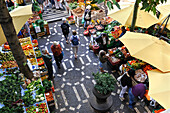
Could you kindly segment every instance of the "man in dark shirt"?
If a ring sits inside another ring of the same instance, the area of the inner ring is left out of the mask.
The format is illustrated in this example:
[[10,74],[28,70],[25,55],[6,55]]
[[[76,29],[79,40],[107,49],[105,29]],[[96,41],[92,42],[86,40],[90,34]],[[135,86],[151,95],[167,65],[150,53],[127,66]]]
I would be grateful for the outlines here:
[[124,99],[124,95],[127,89],[127,88],[131,88],[132,86],[132,81],[131,77],[134,77],[135,73],[135,70],[131,69],[129,71],[124,74],[120,81],[122,89],[119,95],[120,99],[124,100],[122,99]]
[[129,96],[129,108],[132,110],[134,110],[133,105],[135,96],[138,97],[138,95],[141,100],[144,96],[146,88],[145,88],[144,84],[140,83],[141,84],[138,84],[134,86],[131,88],[130,87],[128,92]]
[[48,50],[43,49],[42,52],[42,57],[47,67],[48,71],[48,75],[49,75],[48,79],[53,81],[53,75],[52,62],[52,56],[46,51]]
[[62,19],[63,23],[61,24],[61,28],[64,36],[66,40],[67,45],[68,44],[68,40],[69,30],[70,25],[66,23],[68,22],[67,21],[66,18],[64,18]]

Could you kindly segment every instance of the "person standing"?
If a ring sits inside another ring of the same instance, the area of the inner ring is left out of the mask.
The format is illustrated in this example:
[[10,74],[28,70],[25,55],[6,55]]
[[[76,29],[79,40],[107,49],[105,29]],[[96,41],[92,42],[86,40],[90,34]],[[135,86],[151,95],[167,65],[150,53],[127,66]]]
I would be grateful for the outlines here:
[[68,40],[69,30],[70,25],[66,23],[68,22],[67,21],[66,18],[64,18],[62,19],[63,23],[61,24],[61,28],[64,36],[66,40],[67,45],[68,44]]
[[70,39],[71,44],[75,58],[76,60],[77,58],[78,49],[79,41],[80,41],[79,37],[76,32],[76,30],[73,30],[72,33],[73,34]]
[[108,37],[106,33],[101,33],[100,36],[95,39],[97,43],[98,41],[99,45],[99,50],[103,50],[107,52],[107,45],[110,44],[109,38]]
[[48,76],[49,74],[48,80],[52,80],[53,82],[54,77],[53,79],[53,74],[52,61],[52,56],[48,53],[46,49],[42,49],[42,57],[47,67],[48,71]]
[[61,0],[55,0],[56,4],[55,2],[56,6],[56,9],[63,9],[62,5],[60,1]]
[[59,43],[59,42],[54,41],[52,47],[51,45],[51,49],[53,53],[54,58],[59,69],[60,69],[60,65],[63,58],[62,49]]
[[[120,80],[120,84],[122,89],[119,95],[120,99],[124,100],[124,95],[126,92],[127,88],[131,88],[132,86],[132,81],[131,77],[134,77],[135,73],[135,70],[131,69],[129,71],[124,73],[121,78]],[[118,79],[118,81],[119,81],[119,80]]]
[[107,61],[108,57],[106,56],[106,52],[104,50],[100,50],[99,55],[99,61],[100,71],[103,72],[104,72],[103,68],[103,64]]
[[140,83],[136,85],[131,88],[130,87],[128,92],[129,96],[129,106],[128,106],[133,112],[134,110],[133,106],[134,102],[134,98],[136,97],[139,97],[139,99],[143,99],[146,89],[143,83]]
[[90,11],[91,7],[92,6],[88,5],[85,10],[84,17],[85,23],[84,24],[84,28],[86,28],[87,24],[90,24],[91,20],[91,9]]

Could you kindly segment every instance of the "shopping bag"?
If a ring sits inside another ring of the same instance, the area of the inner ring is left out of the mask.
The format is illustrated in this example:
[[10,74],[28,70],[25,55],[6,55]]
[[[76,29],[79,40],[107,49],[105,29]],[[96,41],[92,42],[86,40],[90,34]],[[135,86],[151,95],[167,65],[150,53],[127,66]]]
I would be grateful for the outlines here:
[[85,22],[84,17],[81,22],[83,25]]

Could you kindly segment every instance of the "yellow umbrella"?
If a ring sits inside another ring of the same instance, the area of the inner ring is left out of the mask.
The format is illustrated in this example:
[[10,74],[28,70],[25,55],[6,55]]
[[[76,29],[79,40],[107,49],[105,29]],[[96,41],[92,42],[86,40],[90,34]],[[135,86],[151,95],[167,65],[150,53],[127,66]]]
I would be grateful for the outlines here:
[[149,93],[148,93],[150,97],[151,97],[164,107],[165,109],[169,109],[170,107],[170,73],[163,73],[157,70],[153,70],[151,71],[146,71],[148,72],[149,82]]
[[[18,34],[21,29],[25,23],[30,17],[30,15],[31,17],[33,13],[32,12],[32,5],[28,5],[26,6],[20,6],[12,11],[11,10],[10,14],[12,18],[15,29],[17,34]],[[2,29],[1,24],[0,26],[0,45],[6,42],[6,38]]]
[[126,33],[126,34],[121,37],[120,40],[127,48],[132,56],[142,60],[154,66],[164,72],[170,71],[170,44],[162,40],[160,40],[156,37],[146,34],[141,33],[127,32]]
[[[161,15],[160,13],[159,22],[157,23],[162,23],[166,18],[166,16],[167,18],[169,14],[170,16],[170,2],[168,3],[164,3],[166,4],[160,5],[158,7],[158,11],[160,11]],[[170,18],[167,24],[166,28],[170,30]],[[164,24],[165,26],[165,23]]]
[[[109,13],[108,17],[109,16],[118,21],[123,25],[125,25],[130,26],[132,21],[134,6],[134,4],[129,5],[128,7],[124,7],[117,11],[112,13]],[[158,22],[158,20],[156,16],[151,12],[148,12],[150,13],[143,11],[145,10],[140,10],[141,8],[141,6],[139,6],[137,15],[136,26],[138,27],[147,28],[154,24]]]

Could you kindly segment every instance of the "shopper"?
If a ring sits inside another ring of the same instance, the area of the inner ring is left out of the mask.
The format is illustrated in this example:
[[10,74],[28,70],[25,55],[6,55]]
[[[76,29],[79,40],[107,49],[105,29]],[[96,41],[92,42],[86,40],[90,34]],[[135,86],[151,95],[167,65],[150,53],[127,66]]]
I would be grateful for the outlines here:
[[55,3],[56,9],[63,9],[62,5],[60,1],[61,0],[55,0]]
[[44,0],[37,0],[37,1],[39,4],[41,8],[42,13],[44,10],[43,6]]
[[54,41],[52,47],[51,45],[51,49],[53,53],[54,58],[59,69],[60,69],[60,65],[63,58],[62,49],[59,43],[59,42]]
[[14,4],[11,0],[6,0],[6,5],[7,7],[11,7],[15,5]]
[[126,32],[125,26],[122,26],[121,29],[122,33],[120,34],[119,38],[123,36]]
[[90,11],[91,7],[92,6],[88,5],[85,10],[84,17],[85,22],[84,23],[84,28],[86,29],[87,24],[90,24],[91,20],[91,9]]
[[101,33],[99,37],[96,38],[96,42],[98,42],[99,46],[99,50],[103,50],[107,52],[107,45],[110,44],[109,38],[108,37],[106,33]]
[[61,24],[61,28],[64,36],[66,40],[67,45],[68,44],[68,40],[69,30],[70,25],[68,24],[66,18],[64,18],[62,19],[63,23]]
[[135,70],[131,69],[129,71],[124,73],[121,77],[122,78],[117,78],[121,80],[117,80],[121,82],[120,83],[122,89],[119,95],[120,99],[123,100],[124,100],[124,95],[127,89],[127,88],[131,88],[132,86],[132,78],[133,78],[135,74]]
[[49,74],[48,80],[52,80],[53,82],[53,74],[52,61],[52,56],[48,53],[46,49],[42,49],[42,57],[47,67],[48,71],[48,76]]
[[55,0],[51,0],[52,8],[53,9],[55,9]]
[[108,58],[106,52],[104,50],[100,50],[99,55],[99,60],[100,72],[105,72],[103,69],[103,65],[107,60]]
[[76,60],[77,58],[78,49],[79,41],[80,41],[79,37],[76,32],[77,31],[73,30],[72,33],[73,34],[70,39],[71,44],[75,58]]
[[145,92],[146,88],[145,88],[144,84],[141,83],[136,85],[131,88],[130,87],[128,92],[129,96],[129,107],[133,112],[134,110],[133,106],[134,102],[134,98],[136,97],[139,97],[139,99],[143,99]]

